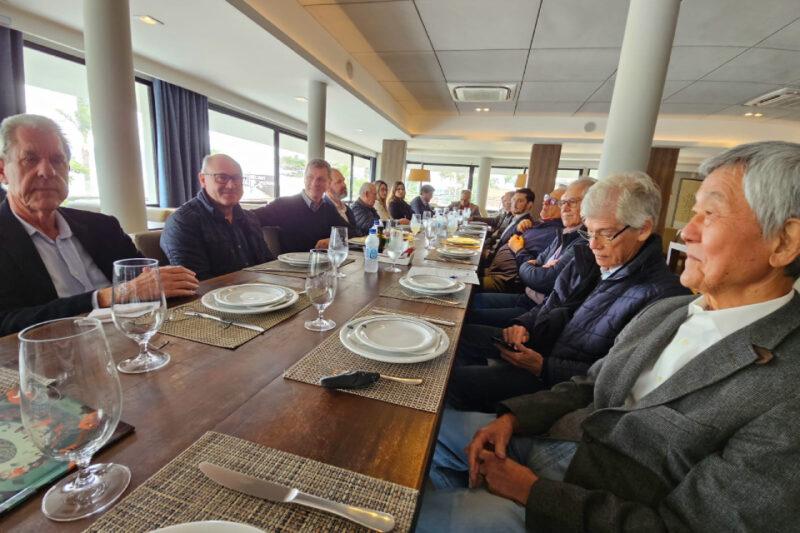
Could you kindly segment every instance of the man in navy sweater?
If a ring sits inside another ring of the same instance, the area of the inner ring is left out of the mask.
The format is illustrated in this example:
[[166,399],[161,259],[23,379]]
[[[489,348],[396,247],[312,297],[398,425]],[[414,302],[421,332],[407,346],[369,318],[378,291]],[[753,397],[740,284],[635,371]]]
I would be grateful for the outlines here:
[[262,226],[279,226],[279,238],[282,252],[307,251],[314,248],[327,248],[331,227],[342,225],[341,217],[333,204],[324,200],[324,194],[329,187],[331,179],[331,167],[324,159],[312,159],[305,168],[304,190],[300,194],[278,198],[273,202],[254,211]]

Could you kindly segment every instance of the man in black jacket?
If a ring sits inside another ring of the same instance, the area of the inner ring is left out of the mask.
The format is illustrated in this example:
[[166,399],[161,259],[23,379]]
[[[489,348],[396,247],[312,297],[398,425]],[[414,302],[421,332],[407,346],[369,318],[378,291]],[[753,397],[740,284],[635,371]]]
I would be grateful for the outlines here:
[[342,200],[348,196],[347,184],[344,175],[338,170],[332,167],[331,172],[331,181],[328,189],[325,194],[324,201],[334,206],[339,214],[340,217],[339,226],[347,226],[349,236],[353,237],[365,235],[356,227],[356,220],[352,209]]
[[282,253],[290,252],[307,251],[314,248],[327,248],[330,232],[332,227],[341,225],[341,218],[335,207],[329,202],[324,202],[324,194],[329,188],[331,177],[331,168],[329,163],[322,159],[313,159],[306,166],[304,182],[304,189],[300,194],[278,198],[273,202],[254,211],[262,226],[279,226],[279,237]]
[[240,165],[228,155],[215,154],[204,157],[199,178],[201,189],[197,196],[183,205],[168,218],[160,242],[162,249],[172,265],[183,265],[196,273],[198,279],[203,280],[265,262],[272,258],[264,240],[260,225],[255,215],[251,212],[243,210],[239,204],[243,194],[243,177]]
[[367,182],[361,186],[359,198],[354,202],[352,207],[356,223],[356,227],[361,231],[363,235],[368,235],[369,231],[373,226],[375,221],[380,219],[377,211],[374,207],[377,196],[375,184]]
[[[95,307],[109,307],[111,303],[111,285],[114,260],[140,256],[129,237],[125,234],[116,219],[106,215],[59,207],[68,194],[69,147],[57,124],[48,118],[35,115],[16,115],[6,118],[0,125],[0,181],[8,186],[8,198],[0,207],[0,306],[0,335],[8,334],[40,322],[89,312]],[[186,268],[174,266],[160,268],[162,286],[167,297],[193,295],[198,285],[194,274]]]

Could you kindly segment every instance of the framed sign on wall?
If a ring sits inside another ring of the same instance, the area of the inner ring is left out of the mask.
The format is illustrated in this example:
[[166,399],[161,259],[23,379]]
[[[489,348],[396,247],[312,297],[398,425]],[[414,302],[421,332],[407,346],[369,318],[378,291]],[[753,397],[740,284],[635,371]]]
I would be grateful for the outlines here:
[[701,184],[702,180],[691,178],[693,179],[682,179],[679,186],[678,193],[673,220],[673,227],[677,228],[681,228],[686,225],[693,215],[692,210],[695,200],[695,195]]

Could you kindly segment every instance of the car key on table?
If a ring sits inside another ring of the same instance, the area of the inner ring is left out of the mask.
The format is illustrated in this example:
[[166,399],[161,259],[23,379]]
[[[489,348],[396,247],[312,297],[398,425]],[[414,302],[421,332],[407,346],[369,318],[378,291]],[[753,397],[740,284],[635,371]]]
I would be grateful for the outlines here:
[[423,383],[423,379],[409,378],[404,378],[379,374],[378,372],[352,371],[331,376],[327,376],[320,379],[320,385],[327,388],[337,388],[341,389],[350,388],[365,388],[382,378],[388,380],[411,385],[419,385]]

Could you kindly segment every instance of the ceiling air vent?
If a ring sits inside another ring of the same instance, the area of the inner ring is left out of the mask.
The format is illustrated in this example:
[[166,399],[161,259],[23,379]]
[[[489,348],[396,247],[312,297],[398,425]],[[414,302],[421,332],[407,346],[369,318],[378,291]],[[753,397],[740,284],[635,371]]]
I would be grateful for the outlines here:
[[746,102],[745,106],[780,109],[800,109],[800,89],[794,88],[783,88],[763,95]]
[[516,84],[512,83],[508,84],[477,84],[449,83],[448,85],[452,98],[457,102],[503,102],[510,101],[513,97]]

